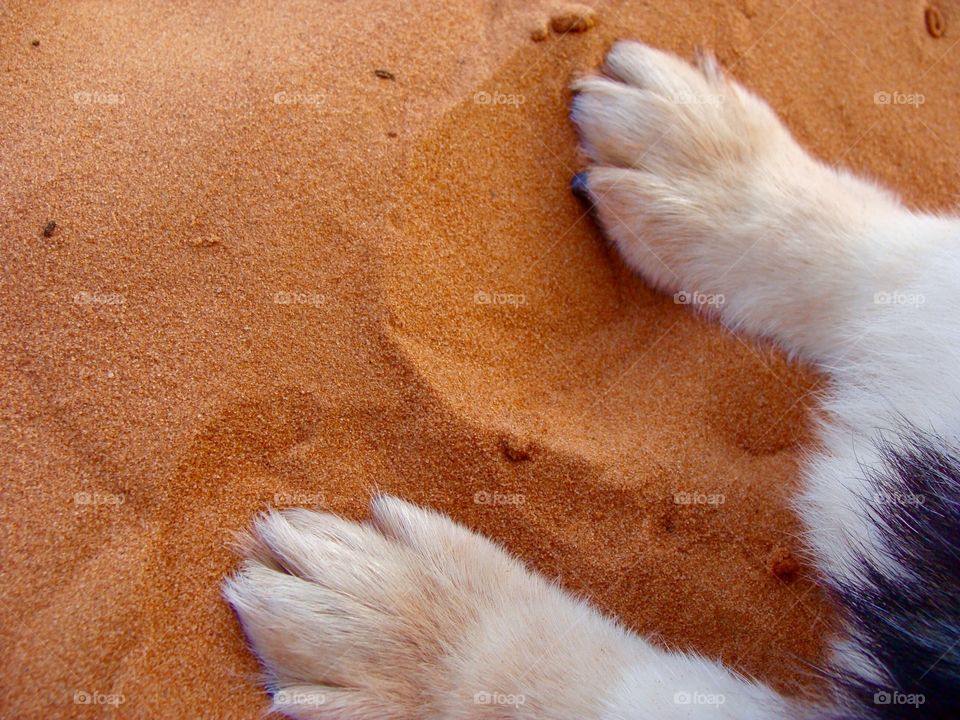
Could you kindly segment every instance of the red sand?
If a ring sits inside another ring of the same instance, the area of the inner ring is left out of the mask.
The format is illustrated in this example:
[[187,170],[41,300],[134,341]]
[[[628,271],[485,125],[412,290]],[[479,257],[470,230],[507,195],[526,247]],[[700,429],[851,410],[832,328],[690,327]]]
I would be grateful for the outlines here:
[[[805,683],[796,658],[818,658],[830,613],[802,566],[799,574],[770,572],[800,551],[789,507],[814,379],[775,353],[732,337],[645,288],[607,248],[566,187],[579,165],[566,116],[570,75],[596,65],[613,39],[633,36],[689,56],[697,45],[715,48],[732,73],[766,97],[813,152],[893,184],[913,203],[946,208],[957,182],[960,3],[940,3],[943,35],[931,37],[923,3],[735,2],[598,4],[596,28],[532,41],[561,3],[380,3],[155,2],[7,2],[0,10],[3,86],[0,93],[2,425],[0,512],[0,714],[4,717],[258,717],[265,703],[254,682],[257,668],[218,589],[235,561],[225,544],[266,505],[318,505],[359,518],[374,487],[441,509],[502,542],[533,565],[641,630],[676,646],[697,649],[790,691]],[[923,105],[876,104],[876,92],[923,93]],[[86,694],[112,695],[116,706],[78,704]],[[692,493],[701,504],[677,504],[677,493]]]

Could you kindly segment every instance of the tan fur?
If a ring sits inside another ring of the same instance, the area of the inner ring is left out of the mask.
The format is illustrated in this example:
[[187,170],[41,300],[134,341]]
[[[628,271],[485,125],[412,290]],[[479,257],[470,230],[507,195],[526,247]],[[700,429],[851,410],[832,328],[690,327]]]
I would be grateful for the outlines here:
[[703,57],[696,68],[669,54],[636,42],[618,42],[607,56],[604,76],[589,76],[576,81],[572,116],[591,164],[586,173],[589,192],[607,236],[616,243],[625,260],[647,280],[667,293],[683,292],[722,300],[702,306],[731,326],[753,334],[777,337],[790,351],[811,359],[827,357],[839,341],[835,332],[859,303],[860,284],[849,282],[851,275],[865,275],[883,290],[903,282],[903,261],[918,249],[919,235],[903,231],[882,246],[882,258],[875,256],[876,237],[894,233],[908,221],[895,197],[885,190],[817,161],[800,147],[766,103],[724,75],[711,57]]
[[240,572],[228,581],[224,594],[238,612],[248,637],[271,674],[271,685],[285,689],[274,706],[296,717],[381,718],[469,718],[520,717],[583,717],[597,716],[600,702],[618,678],[620,668],[644,652],[633,637],[526,569],[492,543],[437,514],[390,498],[380,498],[371,505],[372,521],[360,526],[329,514],[302,510],[269,513],[259,517],[243,545],[247,557]]

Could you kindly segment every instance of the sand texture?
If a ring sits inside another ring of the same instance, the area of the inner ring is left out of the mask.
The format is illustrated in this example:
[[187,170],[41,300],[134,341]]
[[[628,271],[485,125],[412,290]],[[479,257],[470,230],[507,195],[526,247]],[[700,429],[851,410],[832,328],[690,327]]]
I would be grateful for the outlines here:
[[[734,75],[765,97],[812,152],[895,186],[913,206],[946,209],[953,203],[957,180],[960,2],[943,2],[932,34],[923,3],[729,0],[595,3],[595,27],[559,34],[551,24],[562,3],[463,2],[7,1],[0,4],[0,243],[4,265],[0,289],[0,717],[259,717],[266,703],[235,619],[219,595],[219,582],[235,564],[227,541],[266,506],[317,505],[358,518],[375,488],[435,507],[502,542],[530,564],[643,632],[703,652],[792,692],[805,685],[800,660],[820,658],[832,614],[798,557],[798,526],[789,509],[818,378],[768,348],[730,335],[644,287],[610,250],[567,187],[580,164],[567,114],[570,76],[597,65],[614,38],[636,37],[690,57],[696,46],[713,48]],[[925,102],[882,102],[881,92],[922,95]],[[677,503],[684,492],[703,502]]]

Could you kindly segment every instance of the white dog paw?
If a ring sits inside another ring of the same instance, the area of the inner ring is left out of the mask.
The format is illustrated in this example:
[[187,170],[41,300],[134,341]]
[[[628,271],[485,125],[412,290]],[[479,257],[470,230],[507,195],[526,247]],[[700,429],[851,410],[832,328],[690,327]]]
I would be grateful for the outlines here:
[[383,496],[372,503],[372,519],[360,525],[330,514],[300,509],[266,513],[256,520],[252,533],[241,541],[245,558],[241,569],[224,584],[225,597],[237,612],[250,643],[264,665],[275,709],[300,718],[385,718],[408,719],[447,715],[442,708],[458,702],[468,708],[475,699],[458,685],[470,658],[482,661],[486,655],[473,636],[490,615],[503,614],[518,605],[538,606],[536,596],[549,588],[493,544],[436,513]]
[[704,659],[667,653],[648,644],[528,570],[494,544],[434,512],[386,497],[373,501],[371,519],[360,525],[326,513],[303,510],[273,511],[260,516],[241,544],[245,558],[241,569],[224,583],[224,595],[238,614],[250,643],[264,666],[275,710],[293,717],[326,720],[464,720],[540,718],[563,720],[603,717],[613,719],[639,716],[686,717],[686,709],[673,701],[676,691],[686,687],[719,688],[753,702],[760,691]]
[[701,56],[696,67],[666,53],[636,42],[618,42],[607,55],[603,76],[587,76],[576,81],[571,117],[579,132],[582,147],[592,164],[575,182],[575,189],[587,193],[608,236],[617,243],[625,259],[649,281],[664,290],[675,291],[697,283],[709,285],[711,268],[734,262],[754,242],[765,217],[777,213],[776,196],[787,188],[778,186],[781,175],[802,172],[813,164],[766,104],[723,74],[712,56]]

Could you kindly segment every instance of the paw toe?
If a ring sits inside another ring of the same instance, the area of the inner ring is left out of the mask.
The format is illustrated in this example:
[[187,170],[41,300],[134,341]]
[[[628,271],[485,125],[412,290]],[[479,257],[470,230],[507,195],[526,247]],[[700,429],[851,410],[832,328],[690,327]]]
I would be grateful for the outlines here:
[[696,67],[674,54],[656,49],[637,41],[620,41],[613,46],[606,56],[603,70],[606,75],[627,84],[654,92],[667,99],[673,99],[704,89],[721,76],[713,55],[698,53]]
[[374,499],[371,504],[371,524],[387,538],[400,542],[409,547],[423,549],[437,546],[444,547],[452,540],[474,537],[471,532],[455,523],[447,517],[434,511],[414,505],[391,496],[382,495]]
[[601,164],[623,167],[635,167],[642,164],[646,150],[660,141],[662,133],[672,124],[671,109],[663,98],[648,91],[640,90],[619,82],[599,77],[582,78],[575,86],[579,93],[572,102],[571,119],[577,128],[583,150],[590,159]]
[[280,512],[274,511],[259,516],[254,523],[252,555],[269,567],[315,582],[324,583],[330,575],[355,564],[358,556],[378,551],[384,542],[375,532],[331,514],[301,509],[293,509]]

